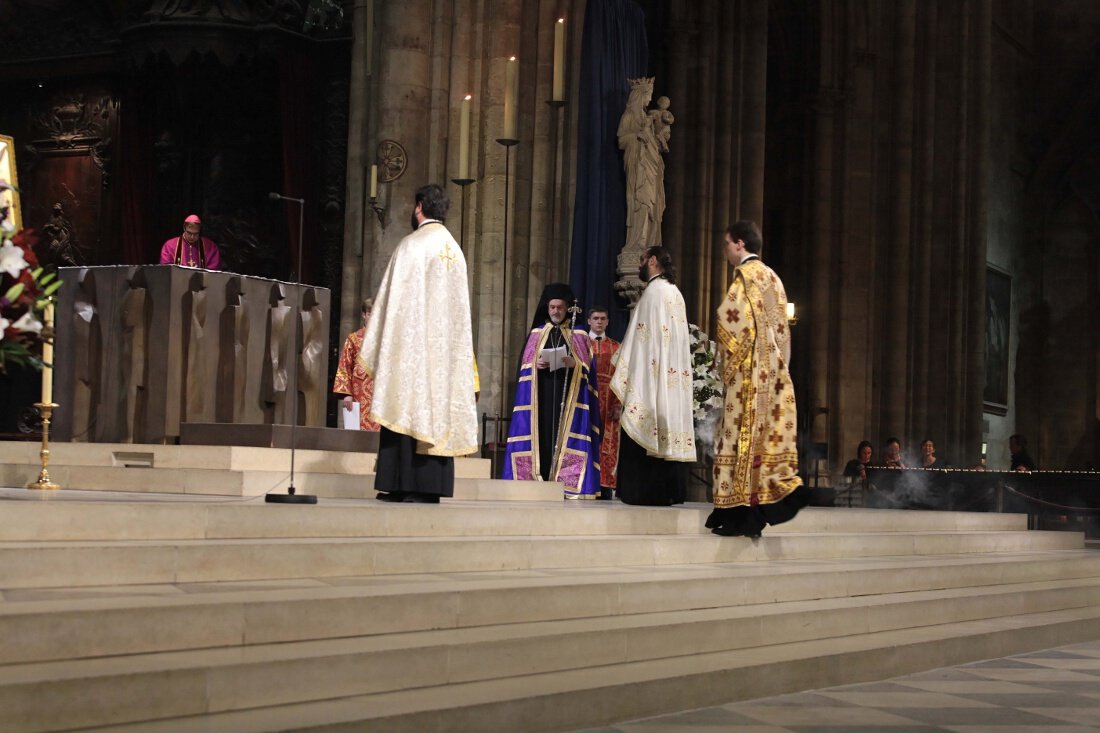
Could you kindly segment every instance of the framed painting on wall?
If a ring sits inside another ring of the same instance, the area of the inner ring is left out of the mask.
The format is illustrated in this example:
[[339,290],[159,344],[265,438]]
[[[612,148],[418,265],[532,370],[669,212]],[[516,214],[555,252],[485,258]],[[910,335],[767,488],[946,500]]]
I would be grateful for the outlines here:
[[985,367],[985,380],[983,398],[985,412],[1000,415],[1006,415],[1008,408],[1010,354],[1011,291],[1011,275],[987,264],[986,292]]
[[0,211],[4,211],[5,221],[13,223],[16,230],[22,229],[22,215],[18,190],[18,185],[15,156],[15,148],[13,138],[9,136],[0,135]]

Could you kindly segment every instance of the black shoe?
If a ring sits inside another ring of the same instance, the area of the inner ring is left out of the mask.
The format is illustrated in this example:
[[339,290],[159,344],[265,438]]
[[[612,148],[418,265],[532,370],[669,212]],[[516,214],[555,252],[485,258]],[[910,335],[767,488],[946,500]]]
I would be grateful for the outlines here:
[[406,500],[407,494],[404,492],[379,492],[376,497],[377,500],[385,502],[402,502]]
[[409,503],[440,504],[440,498],[438,495],[434,495],[414,493],[407,493],[402,501]]
[[601,491],[599,495],[595,497],[598,500],[610,501],[612,498],[612,489],[604,487],[601,487]]
[[711,529],[712,533],[720,536],[729,537],[747,537],[753,540],[759,539],[761,535],[760,531],[755,531],[755,533],[741,529],[722,526]]

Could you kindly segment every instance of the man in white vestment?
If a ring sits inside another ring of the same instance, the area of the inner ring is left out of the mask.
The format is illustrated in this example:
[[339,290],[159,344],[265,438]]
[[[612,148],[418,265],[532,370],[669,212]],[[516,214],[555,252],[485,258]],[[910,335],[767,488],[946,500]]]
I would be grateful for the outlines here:
[[684,299],[675,284],[675,271],[669,251],[663,247],[650,247],[641,255],[639,275],[646,285],[632,313],[625,337],[619,350],[610,388],[621,402],[621,439],[617,469],[617,495],[623,503],[665,506],[683,502],[686,494],[689,464],[696,460],[692,403],[692,373],[689,332]]
[[441,497],[453,497],[454,457],[474,453],[478,448],[476,400],[479,388],[474,357],[466,263],[460,248],[443,224],[450,202],[442,187],[432,184],[417,189],[412,220],[414,231],[401,241],[391,258],[377,293],[359,359],[375,384],[369,419],[381,426],[375,477],[378,498],[383,501],[437,503]]

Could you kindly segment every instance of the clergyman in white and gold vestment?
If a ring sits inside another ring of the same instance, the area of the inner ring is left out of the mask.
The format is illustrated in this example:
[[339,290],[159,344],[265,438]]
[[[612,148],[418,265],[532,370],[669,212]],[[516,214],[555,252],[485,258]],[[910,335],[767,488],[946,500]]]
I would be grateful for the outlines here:
[[736,267],[733,280],[717,313],[717,331],[725,388],[725,403],[717,440],[714,473],[714,510],[705,523],[714,533],[725,536],[759,536],[766,525],[790,521],[807,502],[807,491],[799,477],[796,441],[797,419],[793,384],[789,373],[790,335],[786,314],[786,294],[780,278],[758,257],[763,244],[759,229],[752,221],[740,221],[727,228],[725,251],[728,262]]
[[641,255],[639,275],[646,285],[632,313],[625,337],[616,355],[615,368],[610,387],[621,403],[619,460],[617,467],[617,497],[625,503],[664,506],[684,502],[690,466],[696,459],[693,418],[690,337],[684,299],[675,284],[675,271],[669,251],[663,247],[650,247]]
[[478,449],[476,395],[479,390],[473,346],[466,262],[459,246],[443,224],[450,203],[443,188],[434,184],[417,189],[413,217],[414,231],[400,242],[391,258],[375,298],[373,312],[365,332],[360,360],[375,383],[369,418],[381,426],[375,480],[379,500],[438,503],[440,497],[453,497],[454,457],[473,453]]

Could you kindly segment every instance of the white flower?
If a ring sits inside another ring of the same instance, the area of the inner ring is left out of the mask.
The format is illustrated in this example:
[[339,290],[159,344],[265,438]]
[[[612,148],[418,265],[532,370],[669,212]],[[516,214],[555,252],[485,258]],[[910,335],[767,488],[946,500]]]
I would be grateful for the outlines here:
[[11,325],[9,320],[1,316],[0,317],[0,340],[2,340],[4,336],[4,331]]
[[44,324],[36,318],[28,311],[12,325],[16,329],[22,332],[40,334]]
[[20,272],[25,269],[28,265],[23,256],[23,250],[15,246],[10,242],[5,241],[0,248],[0,271],[6,272],[13,277],[19,277]]

